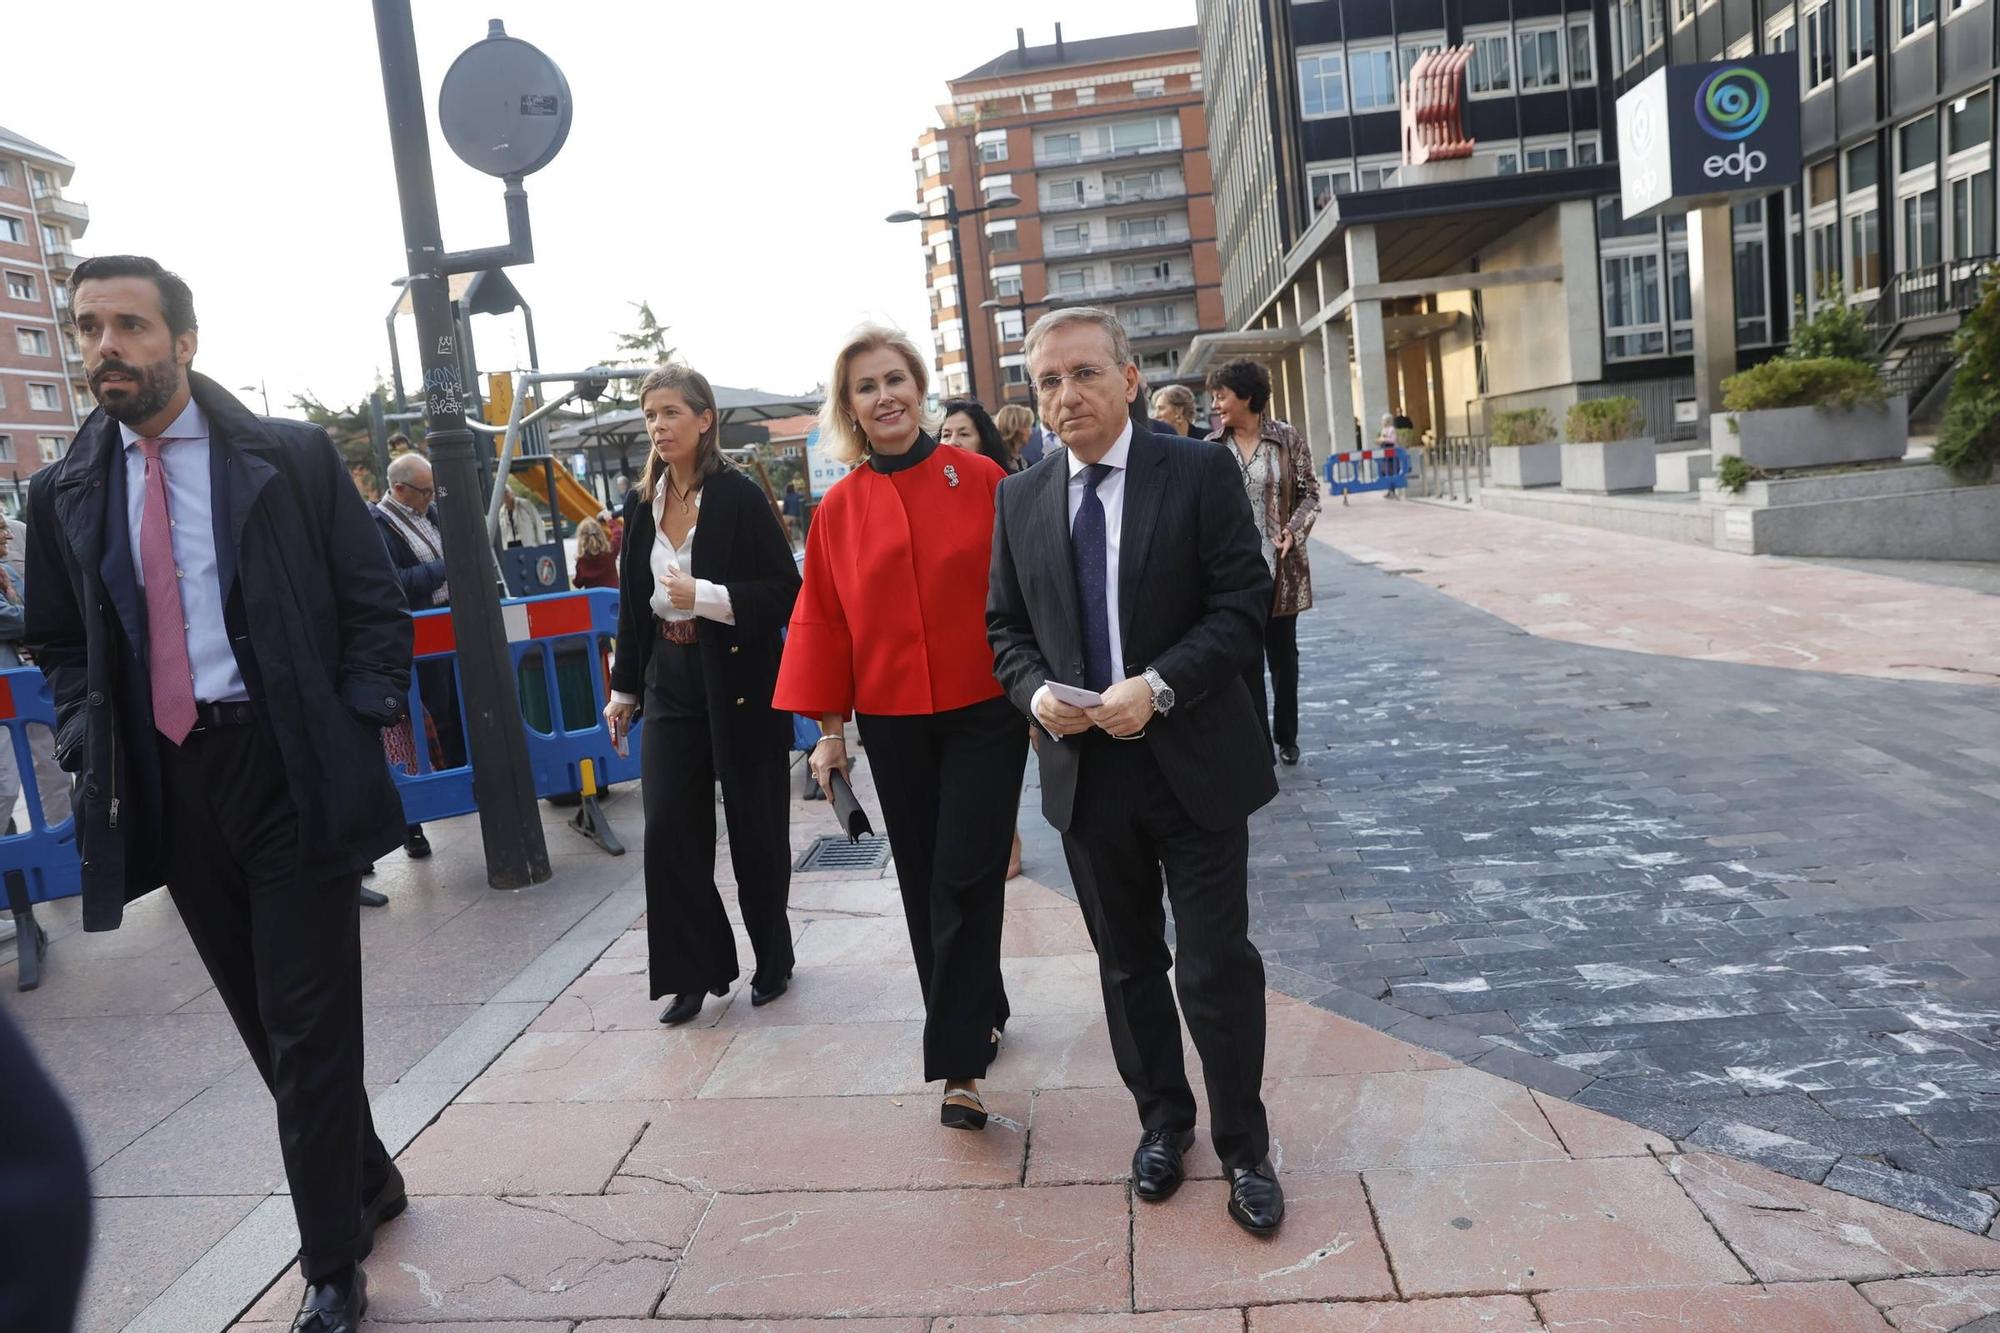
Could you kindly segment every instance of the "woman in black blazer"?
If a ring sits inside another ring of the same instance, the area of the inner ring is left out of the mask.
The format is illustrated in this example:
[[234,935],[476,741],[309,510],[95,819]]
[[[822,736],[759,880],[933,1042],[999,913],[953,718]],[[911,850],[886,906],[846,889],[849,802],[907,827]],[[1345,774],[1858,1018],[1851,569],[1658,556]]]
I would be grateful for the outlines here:
[[739,974],[735,940],[714,880],[714,784],[720,780],[741,913],[755,956],[751,1000],[760,1007],[786,992],[794,960],[787,910],[790,864],[788,781],[792,728],[789,716],[770,707],[781,655],[781,630],[790,617],[801,580],[787,539],[761,489],[722,458],[714,393],[701,373],[669,364],[650,373],[641,384],[641,406],[652,447],[641,480],[625,497],[619,628],[607,720],[618,737],[641,710],[650,996],[674,995],[660,1021],[676,1026],[699,1015],[706,994],[724,995]]

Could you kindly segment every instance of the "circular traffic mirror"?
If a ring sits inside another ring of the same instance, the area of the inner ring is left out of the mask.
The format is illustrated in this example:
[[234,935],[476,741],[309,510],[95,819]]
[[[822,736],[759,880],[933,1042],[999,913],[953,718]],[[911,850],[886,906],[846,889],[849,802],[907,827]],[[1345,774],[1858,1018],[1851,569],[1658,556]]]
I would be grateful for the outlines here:
[[572,106],[568,83],[554,61],[534,45],[505,34],[499,20],[493,20],[488,37],[466,49],[447,70],[439,94],[439,122],[446,141],[457,156],[472,168],[497,177],[524,176],[545,167],[563,147],[571,124]]

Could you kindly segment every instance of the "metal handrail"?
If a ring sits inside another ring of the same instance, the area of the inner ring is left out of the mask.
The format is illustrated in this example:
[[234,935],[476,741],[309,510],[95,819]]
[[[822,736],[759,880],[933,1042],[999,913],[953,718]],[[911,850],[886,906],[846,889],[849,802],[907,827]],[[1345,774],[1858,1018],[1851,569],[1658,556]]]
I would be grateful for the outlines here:
[[1165,142],[1135,147],[1088,150],[1080,150],[1073,154],[1045,155],[1038,151],[1035,157],[1035,168],[1040,169],[1081,165],[1148,156],[1179,153],[1183,151],[1183,144],[1177,140],[1170,143]]
[[1044,253],[1046,258],[1066,258],[1115,253],[1156,247],[1191,244],[1191,231],[1180,231],[1169,234],[1088,241],[1078,244],[1046,246]]
[[1185,181],[1152,189],[1138,189],[1113,193],[1107,191],[1095,197],[1045,199],[1040,202],[1041,211],[1045,213],[1082,211],[1186,197],[1187,191]]
[[2000,256],[1990,255],[1951,259],[1897,273],[1883,289],[1868,316],[1869,327],[1884,333],[1907,321],[1951,313],[1962,313],[1976,306],[1985,271],[2000,260]]

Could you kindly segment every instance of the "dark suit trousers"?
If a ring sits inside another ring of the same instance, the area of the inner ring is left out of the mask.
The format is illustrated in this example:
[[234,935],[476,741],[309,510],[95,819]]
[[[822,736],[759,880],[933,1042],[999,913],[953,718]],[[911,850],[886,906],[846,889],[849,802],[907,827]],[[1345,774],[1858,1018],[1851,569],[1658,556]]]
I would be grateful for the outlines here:
[[195,731],[180,748],[160,739],[169,892],[248,1051],[275,1099],[280,1141],[301,1238],[301,1262],[308,1280],[322,1278],[366,1256],[360,1225],[363,1197],[381,1186],[389,1158],[374,1130],[364,1085],[358,875],[322,880],[300,862],[296,815],[275,741],[263,723]]
[[[652,998],[725,988],[740,975],[736,941],[715,881],[715,769],[710,724],[705,718],[667,717],[664,710],[647,718],[641,733],[649,974]],[[795,959],[787,910],[790,870],[788,752],[774,748],[770,755],[738,754],[732,771],[722,777],[724,809],[739,906],[755,957],[755,983],[768,986],[790,975]],[[659,644],[655,651],[696,651]]]
[[0,1011],[0,1138],[0,1262],[0,1330],[72,1330],[87,1263],[91,1229],[91,1197],[83,1148],[71,1114],[27,1043],[4,1011]]
[[991,1031],[1006,1024],[1010,1012],[999,968],[1006,876],[1028,746],[1022,717],[1004,697],[960,709],[922,716],[857,715],[858,728],[871,768],[893,855],[927,1015],[924,1039],[926,1081],[982,1078],[994,1054]]
[[[1298,743],[1298,708],[1299,656],[1296,634],[1297,615],[1272,615],[1266,623],[1264,650],[1243,673],[1265,728],[1266,742],[1288,747]],[[1264,677],[1266,660],[1270,668],[1271,688],[1267,696]]]
[[[1058,743],[1083,745],[1071,825],[1063,843],[1098,960],[1115,1062],[1148,1130],[1189,1130],[1196,1122],[1196,1106],[1186,1074],[1170,969],[1203,1066],[1217,1157],[1227,1167],[1254,1166],[1269,1153],[1269,1130],[1260,1091],[1265,1049],[1264,973],[1261,956],[1247,938],[1247,821],[1221,832],[1200,828],[1173,794],[1147,741],[1120,742],[1094,730]],[[1167,948],[1161,883],[1163,870],[1178,940],[1177,959]]]
[[[454,658],[438,658],[416,663],[415,670],[420,700],[435,726],[443,759],[442,768],[463,767],[468,757],[464,728],[460,711]],[[423,743],[419,732],[419,744]]]

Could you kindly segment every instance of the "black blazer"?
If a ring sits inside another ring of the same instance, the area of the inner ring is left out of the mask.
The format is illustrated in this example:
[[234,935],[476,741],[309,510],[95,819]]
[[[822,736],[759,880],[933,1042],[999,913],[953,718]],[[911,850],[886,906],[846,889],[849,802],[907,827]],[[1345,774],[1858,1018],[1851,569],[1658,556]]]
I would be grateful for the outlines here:
[[[735,625],[699,618],[697,632],[717,775],[735,773],[746,758],[791,750],[791,716],[771,707],[782,649],[782,630],[789,621],[801,580],[788,540],[759,485],[727,465],[704,483],[689,573],[728,588]],[[620,619],[611,683],[613,690],[644,699],[647,668],[659,639],[659,622],[649,607],[656,584],[650,568],[656,527],[652,508],[635,485],[624,502],[625,535],[620,560]]]
[[[1154,718],[1145,730],[1170,787],[1198,825],[1214,831],[1237,825],[1278,791],[1271,755],[1242,673],[1261,655],[1272,586],[1238,470],[1224,452],[1192,439],[1135,431],[1128,456],[1118,573],[1121,638],[1127,677],[1155,668],[1178,696],[1170,715]],[[1016,706],[1032,717],[1032,697],[1046,680],[1082,681],[1083,649],[1069,533],[1067,456],[1057,452],[999,487],[987,619],[998,677]],[[1069,828],[1083,736],[1039,746],[1044,814],[1059,831]]]
[[[404,813],[383,756],[379,730],[406,713],[413,630],[387,556],[341,457],[323,429],[308,423],[255,417],[212,381],[191,373],[192,393],[209,422],[217,556],[230,641],[282,753],[289,792],[299,815],[299,859],[329,880],[358,872],[403,840]],[[29,496],[26,642],[48,679],[59,719],[58,756],[64,768],[81,774],[75,806],[86,931],[116,928],[124,904],[165,880],[161,776],[152,718],[144,601],[133,573],[123,494],[123,453],[118,426],[99,409],[86,420],[65,458],[35,476]]]

